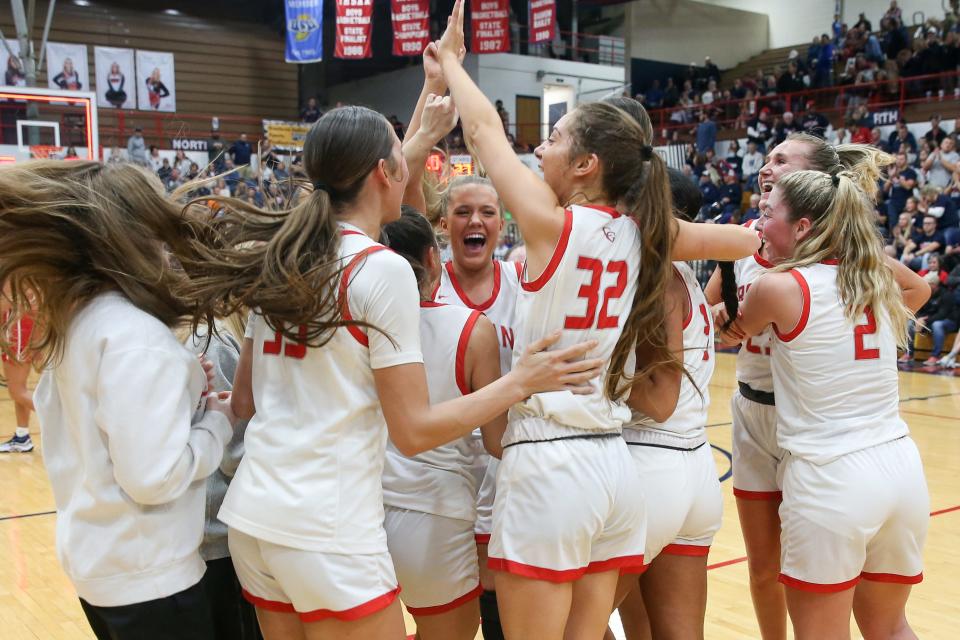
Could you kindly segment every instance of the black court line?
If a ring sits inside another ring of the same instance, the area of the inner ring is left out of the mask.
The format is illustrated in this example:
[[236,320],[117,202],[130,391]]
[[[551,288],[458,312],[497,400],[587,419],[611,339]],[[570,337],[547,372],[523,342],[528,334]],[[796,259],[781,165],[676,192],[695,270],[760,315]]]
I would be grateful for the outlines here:
[[906,398],[900,400],[901,403],[906,402],[918,400],[926,400],[938,398],[955,396],[960,395],[960,392],[953,392],[949,393],[936,394],[925,396],[913,396]]
[[728,469],[719,479],[720,483],[724,482],[732,476],[732,453],[718,446],[711,443],[710,446],[715,450],[721,453],[727,459],[728,463]]
[[38,512],[32,513],[11,515],[5,516],[0,516],[0,521],[29,518],[34,517],[52,515],[56,513],[55,509],[50,511]]

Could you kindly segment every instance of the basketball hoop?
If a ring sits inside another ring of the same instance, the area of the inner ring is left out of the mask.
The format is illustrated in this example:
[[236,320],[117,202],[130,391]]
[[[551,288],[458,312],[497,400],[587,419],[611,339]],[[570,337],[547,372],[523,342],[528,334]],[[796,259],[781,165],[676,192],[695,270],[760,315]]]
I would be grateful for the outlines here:
[[52,145],[34,145],[29,147],[31,159],[62,159],[64,147]]

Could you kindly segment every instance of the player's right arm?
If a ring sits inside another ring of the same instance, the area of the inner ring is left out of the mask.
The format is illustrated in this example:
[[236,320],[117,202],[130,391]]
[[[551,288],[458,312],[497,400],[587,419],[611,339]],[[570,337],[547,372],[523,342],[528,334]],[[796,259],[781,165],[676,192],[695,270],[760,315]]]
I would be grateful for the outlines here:
[[246,337],[243,341],[233,383],[231,399],[231,408],[236,417],[240,420],[248,420],[252,418],[256,411],[252,388],[252,376],[253,342],[252,338]]

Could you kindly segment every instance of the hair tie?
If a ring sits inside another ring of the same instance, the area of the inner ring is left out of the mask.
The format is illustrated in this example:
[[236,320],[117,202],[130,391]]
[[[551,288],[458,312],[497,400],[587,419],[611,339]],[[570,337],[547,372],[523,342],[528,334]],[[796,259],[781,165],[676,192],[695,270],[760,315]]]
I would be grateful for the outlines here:
[[831,178],[834,188],[838,188],[840,181],[840,176],[838,175],[832,175]]
[[643,161],[648,161],[652,159],[654,151],[652,146],[644,144],[640,148],[640,156]]
[[317,181],[313,183],[314,191],[325,191],[328,195],[332,195],[332,190],[325,182]]

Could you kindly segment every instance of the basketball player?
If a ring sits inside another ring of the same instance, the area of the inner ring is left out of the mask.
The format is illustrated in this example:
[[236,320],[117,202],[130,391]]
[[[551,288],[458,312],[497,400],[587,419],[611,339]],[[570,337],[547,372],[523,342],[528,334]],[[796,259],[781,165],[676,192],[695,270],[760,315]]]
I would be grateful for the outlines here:
[[7,337],[0,352],[3,369],[3,379],[7,387],[7,391],[13,403],[16,428],[14,435],[7,441],[0,444],[0,453],[23,452],[31,452],[34,447],[29,431],[30,414],[34,409],[32,394],[26,385],[30,370],[30,355],[28,349],[33,323],[33,317],[28,313],[18,318],[13,317],[10,313],[11,304],[8,298],[9,290],[5,286],[0,297],[0,328]]
[[[477,546],[474,538],[475,504],[478,480],[472,472],[476,452],[470,436],[412,457],[404,456],[389,442],[383,476],[386,536],[402,590],[401,597],[417,624],[417,636],[422,639],[474,640],[481,614],[477,599],[481,593]],[[405,207],[401,218],[383,227],[388,246],[408,260],[417,276],[421,294],[420,324],[423,354],[431,402],[440,402],[465,395],[501,377],[497,329],[481,312],[461,306],[436,303],[430,300],[442,270],[435,234],[428,220],[414,209]],[[507,422],[505,414],[484,429],[491,448],[497,449]]]
[[[766,640],[786,640],[786,605],[783,587],[778,581],[780,570],[780,529],[779,505],[782,496],[777,475],[777,467],[784,454],[776,444],[776,415],[770,359],[770,331],[766,330],[745,341],[737,356],[738,389],[731,400],[733,428],[733,472],[734,492],[747,554],[751,594],[762,637]],[[881,171],[892,159],[872,146],[857,144],[833,146],[814,136],[797,132],[773,149],[760,172],[761,210],[774,185],[784,176],[799,170],[813,169],[834,174],[847,169],[858,176],[860,188],[873,198]],[[705,291],[708,302],[717,306],[716,326],[724,328],[755,280],[772,266],[764,247],[752,256],[730,263],[721,263],[709,281]],[[888,260],[907,305],[914,311],[924,303],[926,286],[918,276],[895,260]],[[748,228],[755,229],[757,223],[752,220]]]
[[[463,2],[458,0],[438,49],[443,72],[460,111],[464,132],[520,228],[528,251],[516,313],[526,320],[515,336],[515,350],[521,350],[542,330],[564,327],[563,345],[589,336],[600,343],[595,353],[605,361],[605,390],[596,385],[592,394],[575,398],[567,393],[538,395],[511,410],[498,477],[489,563],[495,571],[501,618],[506,636],[521,638],[601,637],[611,610],[619,571],[642,569],[644,544],[642,491],[620,430],[631,414],[622,397],[628,385],[627,361],[641,337],[653,361],[666,361],[677,371],[682,366],[667,346],[664,328],[664,291],[669,278],[674,229],[665,163],[649,147],[650,136],[623,110],[599,103],[583,105],[560,120],[537,154],[543,165],[543,181],[521,163],[507,140],[498,113],[461,67],[457,55],[463,45]],[[733,233],[740,240],[736,257],[751,252],[758,242],[748,234]],[[627,216],[613,207],[622,203]]]
[[[398,586],[385,535],[381,479],[387,434],[400,453],[410,456],[461,438],[535,391],[574,389],[597,374],[598,360],[579,360],[593,343],[543,354],[533,354],[556,342],[556,337],[536,343],[510,374],[471,394],[430,407],[420,347],[418,289],[408,262],[376,242],[382,224],[398,217],[408,175],[399,140],[385,117],[363,107],[342,107],[326,113],[307,133],[303,166],[314,187],[292,210],[268,215],[245,203],[223,198],[225,214],[210,223],[215,230],[184,268],[205,270],[185,291],[202,312],[226,313],[239,305],[254,309],[252,339],[245,339],[243,349],[251,352],[252,398],[238,398],[253,416],[245,437],[246,450],[219,514],[229,528],[229,547],[244,593],[257,607],[261,628],[266,639],[340,637],[403,639],[404,626],[397,599]],[[449,97],[438,109],[449,109]]]
[[[647,498],[647,536],[644,556],[649,568],[639,577],[623,575],[618,590],[620,616],[628,640],[647,638],[702,638],[707,595],[706,565],[711,542],[722,520],[722,499],[715,465],[705,429],[710,398],[708,388],[714,367],[712,315],[691,267],[678,261],[668,289],[667,331],[684,363],[685,375],[654,375],[634,386],[629,403],[635,414],[623,431]],[[670,169],[671,190],[677,215],[691,221],[700,210],[703,195],[681,172]],[[643,354],[638,352],[638,361],[643,362]]]
[[904,613],[911,586],[921,580],[922,550],[927,528],[929,500],[919,454],[898,411],[897,346],[906,343],[906,323],[911,314],[886,263],[874,222],[872,197],[858,187],[859,176],[844,171],[837,175],[801,170],[779,178],[766,202],[759,224],[774,270],[756,280],[744,300],[732,329],[734,342],[772,326],[771,366],[777,402],[777,443],[785,453],[781,466],[783,500],[779,508],[782,525],[780,582],[786,585],[786,602],[797,638],[848,638],[851,609],[865,637],[914,637]]
[[[178,204],[167,198],[157,177],[134,165],[85,162],[38,161],[0,167],[0,279],[10,286],[13,318],[33,310],[36,320],[30,348],[44,372],[34,396],[42,431],[44,459],[57,508],[57,553],[96,637],[102,640],[168,639],[209,639],[215,634],[201,580],[206,567],[198,551],[203,531],[204,479],[218,467],[234,421],[227,399],[213,394],[204,398],[209,379],[195,356],[170,332],[190,308],[175,293],[186,274],[168,266],[163,246],[182,247],[190,223]],[[207,410],[202,419],[191,424],[192,414],[205,402]]]

